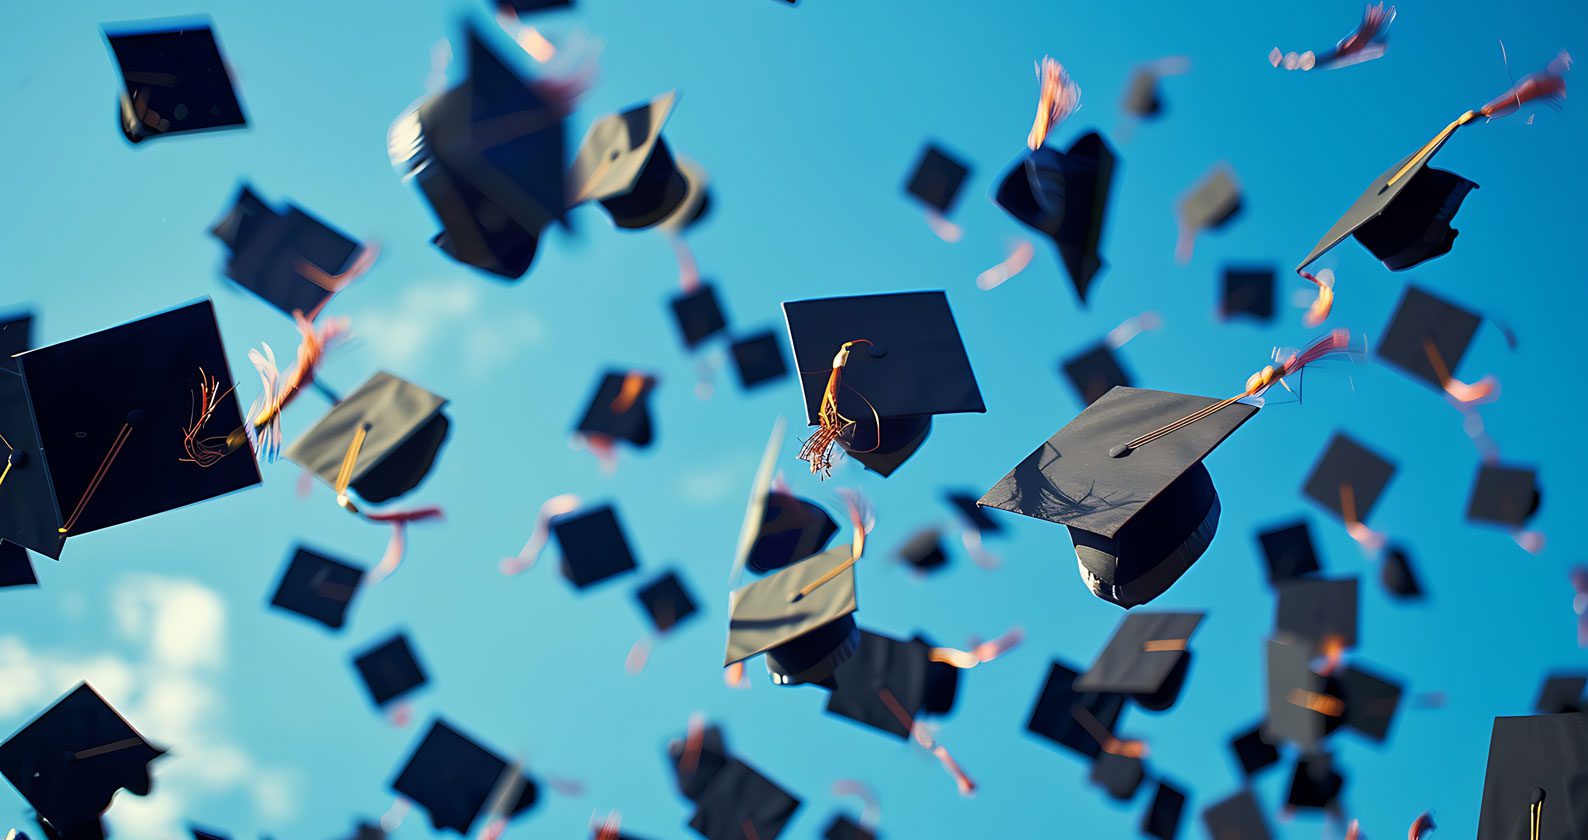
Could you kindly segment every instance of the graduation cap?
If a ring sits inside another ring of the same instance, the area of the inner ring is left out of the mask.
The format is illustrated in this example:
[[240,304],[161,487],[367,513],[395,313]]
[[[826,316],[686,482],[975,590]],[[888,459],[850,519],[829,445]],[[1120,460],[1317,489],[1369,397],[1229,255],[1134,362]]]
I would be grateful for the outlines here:
[[601,117],[591,125],[572,162],[569,175],[571,205],[597,200],[620,229],[642,229],[656,226],[675,214],[683,204],[688,192],[688,183],[661,134],[678,96],[671,91],[621,113]]
[[1574,713],[1523,717],[1496,717],[1493,725],[1478,827],[1478,840],[1535,840],[1571,840],[1588,834],[1588,779],[1583,768],[1588,767],[1588,715]]
[[1092,281],[1105,263],[1099,253],[1116,156],[1102,136],[1093,131],[1082,136],[1064,153],[1047,146],[1023,154],[1001,180],[994,194],[994,201],[1018,221],[1054,241],[1082,304],[1086,302]]
[[1403,692],[1399,684],[1353,664],[1342,669],[1337,676],[1341,698],[1344,702],[1343,725],[1381,743],[1386,740]]
[[935,144],[929,143],[923,150],[906,188],[910,194],[940,215],[945,216],[949,214],[957,200],[961,189],[970,172],[969,167],[951,154]]
[[1345,783],[1344,777],[1335,770],[1333,758],[1328,752],[1304,754],[1296,761],[1286,800],[1288,807],[1297,809],[1334,810]]
[[1259,410],[1255,405],[1157,391],[1118,387],[1099,399],[1022,461],[982,497],[978,503],[1068,526],[1082,578],[1096,595],[1126,608],[1150,602],[1174,583],[1208,547],[1216,531],[1221,506],[1203,458]]
[[1536,513],[1541,503],[1541,494],[1538,488],[1536,471],[1532,469],[1498,464],[1484,464],[1480,468],[1472,490],[1466,515],[1470,521],[1520,528]]
[[707,283],[702,283],[692,290],[686,291],[672,298],[669,304],[685,348],[694,349],[709,338],[727,329],[727,320],[719,304],[714,285]]
[[271,601],[272,606],[298,614],[334,630],[339,630],[343,625],[346,613],[363,580],[364,570],[300,545],[295,547],[293,555],[277,586]]
[[922,637],[904,640],[869,631],[862,631],[857,653],[838,666],[834,674],[826,711],[902,739],[909,738],[914,721],[924,714],[946,714],[951,711],[957,696],[959,668],[934,657],[934,646]]
[[733,340],[730,349],[742,388],[749,389],[782,379],[788,370],[779,336],[773,331],[767,330]]
[[1166,782],[1158,780],[1156,786],[1152,801],[1139,828],[1140,834],[1160,840],[1175,840],[1178,834],[1181,817],[1188,797],[1184,792]]
[[1245,317],[1262,322],[1270,322],[1274,315],[1275,271],[1270,268],[1236,268],[1228,267],[1223,270],[1221,302],[1219,308],[1220,318]]
[[354,832],[347,840],[386,840],[387,834],[383,828],[377,823],[361,820],[355,827]]
[[[230,458],[204,468],[190,459],[186,433],[204,376],[220,382],[232,382],[212,305],[206,300],[16,356],[16,373],[0,367],[0,432],[8,448],[4,506],[0,506],[0,537],[57,560],[67,538],[162,513],[258,484],[261,478],[253,458]],[[216,395],[209,429],[234,429],[243,425],[242,412],[233,393]]]
[[[448,400],[388,373],[378,372],[339,402],[328,413],[284,450],[286,457],[338,490],[345,472],[346,485],[364,501],[377,504],[402,496],[423,483],[448,436],[451,422],[442,411]],[[350,472],[343,467],[351,452],[353,460]]]
[[429,812],[432,827],[437,831],[449,829],[467,837],[478,817],[488,809],[509,819],[531,808],[538,798],[538,788],[534,780],[521,773],[517,767],[438,718],[410,755],[405,765],[390,785],[391,790]]
[[1422,598],[1424,594],[1419,582],[1407,551],[1400,547],[1393,545],[1387,548],[1380,564],[1380,581],[1388,593],[1398,600],[1414,600]]
[[509,9],[520,15],[572,7],[574,0],[496,0],[500,8]]
[[1159,116],[1164,108],[1159,87],[1159,74],[1151,68],[1140,68],[1133,73],[1127,87],[1122,104],[1123,110],[1136,117],[1145,118]]
[[1107,342],[1099,342],[1088,349],[1064,360],[1061,364],[1062,373],[1069,380],[1083,404],[1090,405],[1117,386],[1130,387],[1134,380],[1123,367],[1113,349]]
[[912,452],[926,436],[932,415],[986,411],[979,389],[945,293],[932,291],[805,300],[783,303],[797,369],[802,372],[802,386],[808,424],[822,428],[807,441],[800,458],[811,462],[813,472],[824,472],[830,463],[828,449],[836,443],[884,476],[899,464],[869,462],[865,456]]
[[1194,237],[1201,231],[1220,229],[1237,216],[1242,206],[1242,193],[1231,169],[1226,165],[1221,164],[1210,171],[1180,199],[1177,208],[1180,242],[1178,248],[1182,260],[1189,258]]
[[1556,673],[1548,675],[1535,702],[1535,711],[1544,714],[1557,714],[1584,711],[1583,702],[1585,690],[1588,686],[1588,674],[1578,673]]
[[1269,840],[1272,836],[1268,823],[1254,794],[1250,789],[1244,789],[1211,806],[1203,812],[1203,822],[1211,840]]
[[648,399],[657,382],[654,376],[633,371],[627,372],[608,371],[603,374],[600,382],[583,416],[575,428],[577,432],[588,435],[598,435],[606,438],[625,441],[639,448],[649,447],[654,439]]
[[609,504],[552,519],[551,530],[558,542],[562,556],[562,573],[577,589],[584,590],[596,584],[635,570],[637,565],[615,509]]
[[123,135],[134,144],[149,138],[244,126],[247,120],[213,31],[205,22],[162,29],[121,29],[105,33],[126,88],[119,101]]
[[229,251],[225,274],[242,287],[288,315],[298,311],[312,316],[338,289],[324,284],[324,278],[342,274],[361,252],[361,244],[291,203],[280,212],[267,204],[245,183],[241,186],[230,210],[209,230]]
[[404,633],[395,633],[388,639],[356,655],[353,661],[375,705],[381,707],[427,684],[427,677]]
[[228,836],[204,830],[195,826],[190,826],[190,831],[194,840],[231,840]]
[[1205,614],[1157,612],[1128,614],[1090,668],[1073,686],[1077,692],[1125,694],[1145,709],[1164,712],[1176,702],[1187,676],[1191,659],[1187,643]]
[[1089,780],[1091,784],[1102,789],[1115,801],[1130,801],[1135,795],[1145,777],[1145,765],[1142,758],[1105,752],[1098,756],[1092,764]]
[[454,260],[508,279],[522,278],[533,262],[542,230],[566,216],[566,103],[546,87],[523,78],[495,52],[473,26],[467,27],[467,74],[465,80],[399,116],[388,131],[388,147],[394,166],[417,183],[443,227],[433,242]]
[[1255,726],[1232,739],[1229,745],[1242,769],[1244,776],[1249,779],[1258,772],[1277,763],[1280,757],[1277,746],[1265,738],[1264,731],[1267,727],[1265,722],[1259,722]]
[[696,801],[696,810],[688,825],[707,840],[740,840],[747,836],[770,840],[779,836],[800,805],[800,800],[747,764],[737,759],[729,759],[715,775]]
[[1454,376],[1482,320],[1479,315],[1416,286],[1408,285],[1376,351],[1380,358],[1409,376],[1442,390],[1457,384]]
[[1267,565],[1268,581],[1272,585],[1285,581],[1301,578],[1321,570],[1307,523],[1303,518],[1291,524],[1260,532],[1258,538]]
[[1002,531],[1002,525],[983,510],[977,502],[979,497],[972,491],[957,491],[946,491],[945,497],[967,525],[980,534],[985,535]]
[[668,755],[680,793],[692,802],[697,801],[716,776],[731,759],[722,730],[716,724],[705,724],[693,728],[686,739],[672,741],[668,747]]
[[1338,682],[1312,671],[1309,650],[1304,646],[1270,638],[1267,642],[1267,715],[1262,736],[1271,743],[1287,741],[1304,750],[1311,750],[1343,722],[1344,703]]
[[13,313],[0,316],[0,369],[14,369],[11,357],[32,349],[31,338],[33,317],[31,313]]
[[1325,509],[1333,513],[1349,526],[1363,524],[1396,471],[1394,464],[1344,433],[1336,433],[1315,465],[1304,485],[1304,493]]
[[668,571],[637,590],[635,596],[649,618],[656,633],[666,633],[695,614],[698,608],[680,576],[676,572]]
[[1027,722],[1027,730],[1064,748],[1090,759],[1096,759],[1113,732],[1124,709],[1125,697],[1118,694],[1088,693],[1075,690],[1074,684],[1079,674],[1071,667],[1056,660],[1051,663],[1048,675]]
[[840,814],[834,816],[827,826],[822,835],[823,840],[877,840],[877,834],[847,815]]
[[136,796],[147,796],[151,790],[150,763],[167,752],[150,744],[87,683],[80,684],[0,745],[0,772],[38,814],[41,824],[66,837],[98,833],[98,818],[111,804],[114,794],[123,789]]
[[1333,645],[1348,649],[1356,646],[1358,630],[1358,580],[1354,577],[1335,579],[1299,579],[1281,582],[1277,587],[1275,630],[1290,640],[1309,646],[1316,653],[1323,652]]
[[36,586],[38,582],[26,550],[20,546],[9,542],[0,541],[0,588]]
[[936,528],[928,528],[915,533],[898,551],[898,557],[918,572],[928,573],[944,568],[948,562],[948,556],[942,548],[941,534]]
[[683,155],[675,156],[675,163],[687,183],[687,189],[684,198],[670,214],[655,226],[657,230],[676,236],[696,226],[709,215],[712,205],[712,197],[709,185],[709,175],[701,165]]
[[827,683],[836,668],[857,651],[861,637],[852,613],[857,609],[853,546],[843,544],[747,585],[730,594],[730,623],[724,667],[765,652],[767,669],[775,684]]
[[784,492],[772,491],[766,494],[759,527],[746,562],[747,567],[759,574],[768,574],[823,551],[838,529],[838,525],[820,505]]

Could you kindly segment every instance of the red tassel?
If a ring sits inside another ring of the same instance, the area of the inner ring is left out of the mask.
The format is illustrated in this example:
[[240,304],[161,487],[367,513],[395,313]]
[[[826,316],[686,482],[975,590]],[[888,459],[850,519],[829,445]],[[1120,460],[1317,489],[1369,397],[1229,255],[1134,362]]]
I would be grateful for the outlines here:
[[1553,103],[1564,97],[1566,92],[1564,73],[1570,69],[1571,59],[1567,52],[1563,51],[1542,71],[1525,77],[1511,88],[1479,109],[1480,116],[1493,119],[1513,113],[1529,102],[1540,100]]
[[407,511],[385,512],[361,512],[361,516],[369,521],[386,523],[392,526],[393,532],[381,561],[370,573],[369,580],[371,584],[376,583],[393,573],[403,560],[406,544],[406,527],[409,523],[438,520],[443,517],[443,510],[438,507],[426,507]]
[[1413,822],[1408,831],[1408,840],[1422,840],[1429,833],[1433,831],[1436,827],[1430,813],[1424,811]]

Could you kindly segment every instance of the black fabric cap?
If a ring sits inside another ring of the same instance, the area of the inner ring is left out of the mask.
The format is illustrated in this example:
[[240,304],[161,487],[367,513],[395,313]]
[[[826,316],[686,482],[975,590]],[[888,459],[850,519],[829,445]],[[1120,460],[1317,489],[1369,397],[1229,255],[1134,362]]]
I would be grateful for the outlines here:
[[360,250],[360,243],[294,205],[288,204],[283,213],[271,208],[244,183],[240,188],[231,208],[209,231],[229,249],[225,275],[242,287],[290,316],[295,310],[310,314],[331,295],[332,291],[309,279],[299,267],[299,261],[306,262],[328,275],[334,276],[342,273]]
[[877,835],[847,815],[839,814],[834,816],[822,835],[823,840],[877,840]]
[[574,0],[497,0],[499,6],[511,9],[520,15],[563,8],[571,8]]
[[1278,747],[1266,739],[1264,733],[1266,722],[1260,722],[1252,728],[1232,739],[1229,745],[1241,767],[1244,775],[1248,778],[1278,762],[1280,757]]
[[388,639],[356,655],[353,661],[374,704],[380,707],[427,684],[427,677],[404,633],[396,633]]
[[875,451],[861,451],[857,449],[845,449],[847,455],[863,465],[868,470],[885,478],[890,476],[914,455],[930,436],[932,425],[932,416],[920,416],[901,420],[884,420],[882,425],[881,441]]
[[1320,571],[1320,567],[1306,520],[1300,520],[1292,524],[1261,532],[1258,536],[1267,566],[1268,580],[1272,584],[1299,578]]
[[604,374],[576,430],[582,433],[593,433],[624,441],[642,449],[650,446],[654,439],[651,414],[649,408],[649,397],[656,385],[656,379],[648,374],[609,371]]
[[1191,654],[1186,645],[1203,617],[1204,613],[1137,612],[1126,616],[1090,668],[1073,686],[1077,692],[1128,694],[1147,710],[1162,711],[1171,707],[1177,699],[1185,679]]
[[681,577],[675,571],[667,571],[636,591],[635,596],[649,618],[656,632],[665,633],[682,623],[696,613],[697,607]]
[[335,486],[348,451],[360,428],[366,433],[352,469],[350,488],[361,499],[374,505],[405,495],[419,486],[429,474],[450,433],[450,421],[443,412],[448,400],[386,372],[377,372],[339,402],[332,409],[284,450],[284,456],[311,472],[329,486]]
[[190,826],[191,833],[194,840],[231,840],[228,836],[204,830],[197,827]]
[[1422,598],[1424,594],[1408,554],[1402,547],[1390,546],[1386,551],[1380,565],[1380,581],[1389,594],[1398,600],[1417,600]]
[[637,565],[616,512],[610,504],[559,517],[552,521],[551,528],[562,552],[562,574],[580,590],[637,569]]
[[1378,356],[1407,375],[1442,390],[1450,378],[1454,376],[1482,320],[1480,316],[1414,285],[1408,285],[1376,350]]
[[1102,751],[1098,738],[1090,729],[1093,721],[1112,735],[1124,709],[1125,696],[1116,694],[1082,693],[1072,687],[1079,673],[1057,660],[1051,663],[1048,675],[1027,722],[1027,730],[1084,757],[1095,759]]
[[1123,110],[1134,116],[1144,118],[1159,116],[1164,109],[1158,85],[1159,74],[1149,67],[1135,70],[1130,80],[1122,104]]
[[1538,487],[1536,471],[1532,469],[1496,464],[1484,464],[1480,469],[1472,490],[1466,515],[1470,521],[1520,528],[1536,513],[1541,503],[1541,493]]
[[929,207],[946,216],[951,211],[958,198],[960,190],[970,171],[968,166],[935,144],[929,144],[923,151],[907,187],[907,191]]
[[1158,781],[1152,801],[1139,829],[1141,834],[1160,840],[1175,840],[1178,834],[1182,815],[1187,799],[1187,794],[1163,781]]
[[834,687],[829,694],[826,711],[899,738],[908,739],[912,725],[925,705],[930,647],[917,640],[900,640],[869,631],[862,631],[859,647],[855,654],[837,667],[833,676]]
[[727,320],[721,308],[713,284],[703,283],[696,288],[672,297],[670,307],[681,337],[686,347],[692,349],[727,328]]
[[1246,317],[1262,322],[1272,321],[1274,313],[1275,271],[1270,268],[1225,268],[1222,276],[1223,284],[1220,309],[1221,318]]
[[1304,493],[1324,508],[1348,523],[1365,521],[1396,471],[1394,464],[1343,433],[1336,433],[1304,484]]
[[946,567],[949,559],[942,546],[941,534],[936,528],[928,528],[920,531],[911,536],[898,551],[898,557],[914,569],[921,572],[933,572]]
[[686,743],[685,739],[676,739],[668,745],[668,755],[679,791],[690,801],[697,801],[710,783],[731,758],[721,728],[714,724],[705,724],[702,729],[700,742],[689,764],[685,765]]
[[1053,240],[1082,304],[1087,301],[1091,284],[1105,263],[1099,253],[1116,156],[1102,136],[1092,131],[1077,139],[1065,153],[1046,146],[1021,156],[1001,180],[994,194],[994,201],[1018,221]]
[[31,337],[33,317],[30,313],[12,313],[0,316],[0,368],[11,366],[10,357],[32,349]]
[[1090,406],[1116,386],[1133,386],[1133,379],[1123,367],[1114,351],[1105,343],[1100,342],[1087,350],[1066,359],[1060,364],[1063,374],[1069,380],[1083,404]]
[[272,598],[271,605],[298,614],[334,630],[339,630],[343,625],[346,613],[359,589],[365,570],[331,558],[301,545],[296,548]]
[[1287,796],[1286,803],[1289,807],[1299,809],[1328,810],[1335,808],[1345,783],[1343,776],[1335,769],[1332,756],[1326,752],[1302,756],[1296,762]]
[[569,180],[575,203],[591,200],[599,201],[617,226],[626,229],[643,229],[664,222],[688,197],[689,183],[662,136],[662,130],[676,102],[677,92],[668,92],[620,113],[603,116],[594,122],[585,136],[570,167]]
[[1209,807],[1202,815],[1210,840],[1269,840],[1272,836],[1267,820],[1253,792],[1248,789],[1239,792]]
[[159,30],[106,32],[106,36],[124,81],[125,91],[121,98],[121,119],[123,134],[132,144],[153,137],[243,126],[248,122],[212,30],[206,23]]
[[516,771],[516,767],[442,720],[437,719],[410,755],[404,767],[390,785],[392,791],[406,798],[429,813],[431,825],[437,831],[449,829],[467,836],[476,820],[493,800],[493,794],[502,795],[502,786],[511,785],[505,801],[512,803],[503,816],[512,817],[532,807],[538,798],[538,788],[532,779]]
[[1403,692],[1401,685],[1353,664],[1343,669],[1338,676],[1339,687],[1344,706],[1343,725],[1381,743],[1386,740]]
[[978,503],[978,495],[973,491],[956,490],[947,492],[944,496],[971,529],[984,536],[1001,532],[1002,526],[996,519],[990,516]]
[[780,338],[774,331],[768,330],[734,340],[730,347],[741,386],[748,389],[779,380],[786,376],[788,369]]
[[34,586],[38,584],[27,550],[20,546],[6,541],[0,541],[0,588]]
[[1535,702],[1535,710],[1541,714],[1558,714],[1571,712],[1584,711],[1583,700],[1585,690],[1588,686],[1588,674],[1578,673],[1550,674],[1546,679]]
[[[1588,715],[1573,713],[1525,717],[1496,717],[1493,725],[1476,840],[1512,840],[1519,838],[1546,840],[1574,840],[1588,835],[1588,779],[1583,774],[1588,765]],[[1536,822],[1540,830],[1535,836],[1528,829]]]
[[1308,648],[1271,638],[1267,643],[1267,717],[1264,724],[1263,737],[1272,743],[1289,742],[1304,750],[1311,750],[1340,725],[1343,704],[1338,684],[1312,670]]
[[1221,228],[1237,216],[1242,206],[1242,195],[1240,187],[1228,165],[1219,165],[1203,177],[1188,193],[1183,196],[1177,206],[1177,213],[1182,229],[1189,231],[1213,230]]
[[1117,801],[1129,801],[1133,799],[1145,776],[1145,765],[1141,758],[1120,755],[1104,752],[1098,756],[1092,765],[1089,779],[1092,784],[1104,790],[1108,796]]
[[61,515],[47,475],[22,376],[11,367],[0,365],[0,433],[9,447],[0,463],[0,469],[10,468],[3,486],[6,502],[0,505],[0,538],[58,560],[65,542],[57,530],[61,523]]
[[762,511],[762,520],[746,561],[748,568],[759,574],[766,574],[822,552],[838,530],[838,526],[824,509],[815,503],[783,492],[773,491],[767,494]]
[[1283,582],[1277,588],[1275,630],[1290,640],[1310,647],[1314,653],[1322,652],[1332,640],[1350,649],[1357,645],[1359,596],[1357,577],[1335,579],[1303,579]]
[[[827,681],[837,667],[854,653],[861,639],[852,614],[857,608],[852,546],[840,545],[730,593],[730,621],[724,667],[765,652],[767,668],[775,683],[783,685]],[[800,591],[829,575],[834,575],[801,598]]]
[[747,764],[731,758],[714,777],[696,802],[697,807],[689,826],[708,840],[742,840],[748,834],[746,826],[761,840],[773,840],[780,835],[800,804],[799,800]]

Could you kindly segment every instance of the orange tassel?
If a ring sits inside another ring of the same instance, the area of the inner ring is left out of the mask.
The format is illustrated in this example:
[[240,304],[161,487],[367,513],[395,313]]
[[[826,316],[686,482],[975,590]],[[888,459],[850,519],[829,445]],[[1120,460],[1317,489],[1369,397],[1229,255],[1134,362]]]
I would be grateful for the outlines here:
[[1063,66],[1050,57],[1045,56],[1036,66],[1040,87],[1039,103],[1033,125],[1028,135],[1027,146],[1032,152],[1041,148],[1052,129],[1075,112],[1080,106],[1081,89],[1071,78]]
[[[857,344],[872,344],[868,339],[856,339],[843,343],[834,358],[818,412],[819,429],[802,446],[798,458],[809,463],[811,473],[822,478],[830,477],[833,464],[832,449],[854,425],[855,421],[842,415],[837,406],[843,371],[847,364],[852,347]],[[880,430],[880,416],[878,422]]]

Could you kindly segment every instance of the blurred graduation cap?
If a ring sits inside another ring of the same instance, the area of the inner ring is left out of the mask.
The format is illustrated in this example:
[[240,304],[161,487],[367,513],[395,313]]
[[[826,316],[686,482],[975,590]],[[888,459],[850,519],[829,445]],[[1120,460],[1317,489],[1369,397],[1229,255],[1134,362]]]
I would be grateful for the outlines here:
[[225,273],[232,281],[289,316],[296,311],[312,317],[338,289],[324,284],[326,278],[333,278],[347,270],[361,251],[360,243],[289,202],[281,212],[271,207],[244,182],[227,213],[210,230],[211,235],[220,240],[229,252]]
[[1262,736],[1271,743],[1288,742],[1305,751],[1311,751],[1343,722],[1344,703],[1337,681],[1312,671],[1309,648],[1278,639],[1268,639],[1267,644],[1267,715]]
[[635,596],[648,617],[656,633],[666,633],[694,615],[698,608],[682,579],[675,571],[668,571],[637,590]]
[[[3,489],[6,501],[0,508],[0,537],[57,560],[67,538],[180,508],[260,483],[260,474],[253,458],[230,458],[205,468],[186,458],[184,430],[192,421],[193,406],[204,374],[226,384],[232,381],[211,303],[205,300],[17,356],[15,373],[0,366],[0,432],[8,448]],[[228,391],[215,399],[210,429],[236,429],[244,424],[235,395]]]
[[712,196],[709,184],[709,175],[701,165],[683,155],[675,156],[675,163],[687,183],[685,196],[674,211],[656,225],[657,229],[667,234],[679,235],[699,224],[709,215],[712,205]]
[[1112,347],[1106,342],[1099,342],[1088,349],[1064,360],[1061,364],[1061,370],[1072,385],[1083,404],[1090,405],[1117,386],[1129,387],[1133,385],[1133,379],[1122,365]]
[[1391,545],[1386,550],[1380,564],[1380,581],[1388,593],[1397,600],[1416,600],[1422,598],[1424,594],[1407,551],[1402,547]]
[[1270,268],[1244,268],[1226,267],[1222,274],[1222,289],[1219,311],[1221,318],[1244,317],[1264,323],[1272,321],[1274,314],[1275,272]]
[[294,552],[271,600],[271,606],[301,615],[334,630],[339,630],[343,626],[346,613],[359,589],[365,572],[360,568],[299,545]]
[[4,776],[37,813],[41,825],[64,837],[100,835],[99,816],[110,807],[114,794],[123,789],[136,796],[147,796],[151,790],[150,763],[167,752],[150,744],[87,683],[81,683],[0,745],[0,775]]
[[787,374],[788,370],[779,336],[771,329],[735,339],[729,347],[741,385],[744,389],[750,389],[782,379]]
[[1397,683],[1353,664],[1341,670],[1337,677],[1341,698],[1344,703],[1343,725],[1377,742],[1385,741],[1399,705],[1404,689]]
[[0,369],[15,369],[11,357],[31,349],[33,314],[28,312],[0,314]]
[[[442,411],[448,400],[386,372],[378,372],[341,400],[329,412],[285,449],[284,456],[339,491],[345,473],[347,486],[364,501],[375,505],[401,496],[416,488],[427,476],[450,432],[450,421]],[[350,472],[343,467],[351,452],[353,460]]]
[[1227,163],[1216,166],[1185,194],[1181,198],[1177,206],[1179,237],[1178,253],[1182,262],[1190,258],[1194,237],[1200,232],[1220,229],[1237,216],[1242,206],[1242,191]]
[[767,574],[822,552],[838,530],[838,525],[820,505],[784,492],[772,491],[766,494],[759,527],[746,562],[749,569],[759,574]]
[[431,825],[437,832],[449,829],[467,837],[478,818],[489,810],[494,815],[512,818],[530,809],[538,799],[538,787],[534,780],[520,772],[518,764],[512,764],[442,720],[438,718],[410,755],[405,765],[390,785],[391,790],[429,812]]
[[498,7],[511,10],[520,15],[566,8],[571,8],[574,0],[496,0]]
[[405,633],[400,632],[356,655],[353,662],[374,704],[381,707],[427,684],[427,677],[411,646]]
[[898,551],[898,557],[917,572],[928,573],[943,569],[948,563],[949,559],[942,546],[941,532],[934,528],[927,528],[913,534]]
[[1211,840],[1269,840],[1272,836],[1268,823],[1252,790],[1244,789],[1211,806],[1203,812],[1203,822]]
[[562,556],[562,574],[580,591],[594,585],[637,569],[637,564],[616,511],[611,505],[603,505],[552,519],[551,530],[558,542]]
[[1178,834],[1182,815],[1187,799],[1185,792],[1164,781],[1158,779],[1152,801],[1139,828],[1140,834],[1160,840],[1175,840]]
[[877,834],[860,823],[847,815],[838,814],[829,822],[821,837],[825,840],[877,840]]
[[967,525],[980,534],[985,535],[1001,532],[1002,526],[997,520],[987,514],[978,503],[978,496],[972,491],[957,491],[946,491],[945,497]]
[[195,826],[190,826],[190,831],[194,840],[231,840],[228,836],[211,832]]
[[456,261],[508,279],[522,278],[534,260],[541,232],[552,223],[566,221],[566,134],[564,121],[569,105],[552,87],[524,79],[494,51],[476,28],[467,26],[467,77],[457,85],[424,100],[398,117],[388,132],[388,150],[395,168],[416,181],[443,228],[432,242]]
[[1588,674],[1580,673],[1555,673],[1547,676],[1535,704],[1535,711],[1544,714],[1559,714],[1584,711],[1583,701],[1585,690],[1588,686]]
[[620,113],[601,117],[592,124],[575,155],[569,174],[571,205],[597,200],[620,229],[642,229],[659,225],[683,209],[690,189],[686,175],[678,166],[661,132],[677,100],[676,92],[671,91]]
[[868,295],[787,302],[783,305],[797,368],[800,372],[808,424],[822,428],[807,441],[800,458],[811,462],[813,472],[825,472],[829,447],[836,444],[874,471],[887,476],[924,441],[934,414],[985,413],[985,406],[946,296],[942,291]]
[[669,305],[685,347],[692,350],[708,339],[728,329],[727,319],[721,308],[713,284],[701,283],[693,289],[674,296]]
[[650,446],[653,440],[653,431],[648,399],[657,382],[654,376],[634,371],[624,372],[608,371],[603,374],[600,382],[583,416],[576,427],[577,432],[587,435],[595,435],[612,440],[620,440],[642,449]]
[[801,801],[750,765],[731,757],[715,774],[696,801],[696,809],[689,824],[692,829],[708,840],[740,840],[747,836],[770,840],[779,836],[800,805]]
[[1286,799],[1287,807],[1295,809],[1322,810],[1335,810],[1345,782],[1344,778],[1336,769],[1332,755],[1326,752],[1317,752],[1301,756],[1296,761]]
[[1497,464],[1484,464],[1480,468],[1471,493],[1466,514],[1469,521],[1506,526],[1514,529],[1522,527],[1537,511],[1542,501],[1535,469]]
[[1288,640],[1309,646],[1314,653],[1323,653],[1333,646],[1348,649],[1356,646],[1358,630],[1358,580],[1354,577],[1335,579],[1298,579],[1281,582],[1277,587],[1275,630]]
[[1123,802],[1132,800],[1145,777],[1145,763],[1140,757],[1103,752],[1092,764],[1089,780],[1091,784],[1104,790],[1111,799]]
[[914,723],[924,714],[943,715],[951,712],[957,697],[960,669],[934,655],[936,648],[924,638],[898,639],[870,631],[862,631],[857,653],[837,666],[825,711],[902,739],[909,738]]
[[1476,840],[1570,840],[1588,835],[1588,721],[1588,714],[1566,714],[1518,717],[1494,718]]
[[1092,131],[1077,139],[1065,153],[1047,146],[1023,154],[1000,181],[993,200],[1019,222],[1048,237],[1057,248],[1082,303],[1086,303],[1091,283],[1105,263],[1099,253],[1116,156],[1102,136]]
[[1249,779],[1260,771],[1277,763],[1280,757],[1279,749],[1265,737],[1266,722],[1260,722],[1250,729],[1230,740],[1229,745],[1242,769],[1243,775]]
[[1395,465],[1344,433],[1336,433],[1315,465],[1304,485],[1304,493],[1325,509],[1335,514],[1348,526],[1362,525],[1395,473]]
[[924,205],[942,216],[947,216],[952,210],[970,170],[968,166],[938,145],[930,143],[923,150],[912,175],[906,187],[907,191]]
[[860,643],[860,634],[852,613],[857,609],[853,546],[845,544],[801,561],[730,593],[730,621],[724,667],[765,652],[767,669],[775,684],[828,683],[837,667],[854,654]]
[[1090,668],[1074,685],[1076,692],[1125,694],[1143,708],[1152,711],[1166,711],[1177,701],[1189,670],[1191,654],[1188,648],[1189,639],[1203,618],[1203,613],[1154,612],[1128,614]]
[[104,32],[124,83],[125,91],[120,98],[120,115],[123,134],[133,144],[154,137],[244,126],[248,123],[213,31],[207,23],[199,22],[173,28],[118,27]]
[[706,723],[697,727],[693,726],[686,739],[675,739],[668,745],[668,757],[674,773],[679,792],[692,802],[697,801],[724,766],[731,760],[732,756],[727,747],[725,737],[720,727],[714,724]]
[[1049,672],[1027,722],[1027,730],[1064,748],[1090,759],[1098,758],[1124,710],[1125,696],[1117,694],[1088,693],[1075,690],[1074,684],[1079,674],[1066,664],[1056,660],[1051,663]]
[[[1118,387],[1099,399],[1022,461],[982,497],[980,504],[1068,526],[1082,578],[1095,595],[1127,608],[1147,603],[1165,591],[1204,553],[1215,534],[1220,513],[1218,497],[1202,459],[1259,410],[1254,405],[1158,391]],[[1192,416],[1200,416],[1195,422],[1176,426]],[[1200,415],[1217,403],[1223,408]]]
[[388,833],[377,823],[361,820],[355,827],[354,832],[347,840],[386,840]]
[[1269,585],[1304,577],[1321,570],[1307,521],[1303,519],[1290,524],[1260,532],[1258,538],[1266,562]]
[[1414,378],[1444,391],[1455,382],[1454,376],[1482,320],[1479,315],[1414,285],[1408,285],[1376,351],[1387,363]]
[[26,550],[20,546],[6,541],[0,541],[0,588],[36,586],[38,582]]
[[1139,119],[1150,119],[1160,117],[1165,109],[1159,83],[1161,77],[1183,73],[1189,68],[1189,61],[1183,57],[1172,56],[1162,58],[1140,66],[1134,70],[1128,83],[1121,105],[1126,113]]

